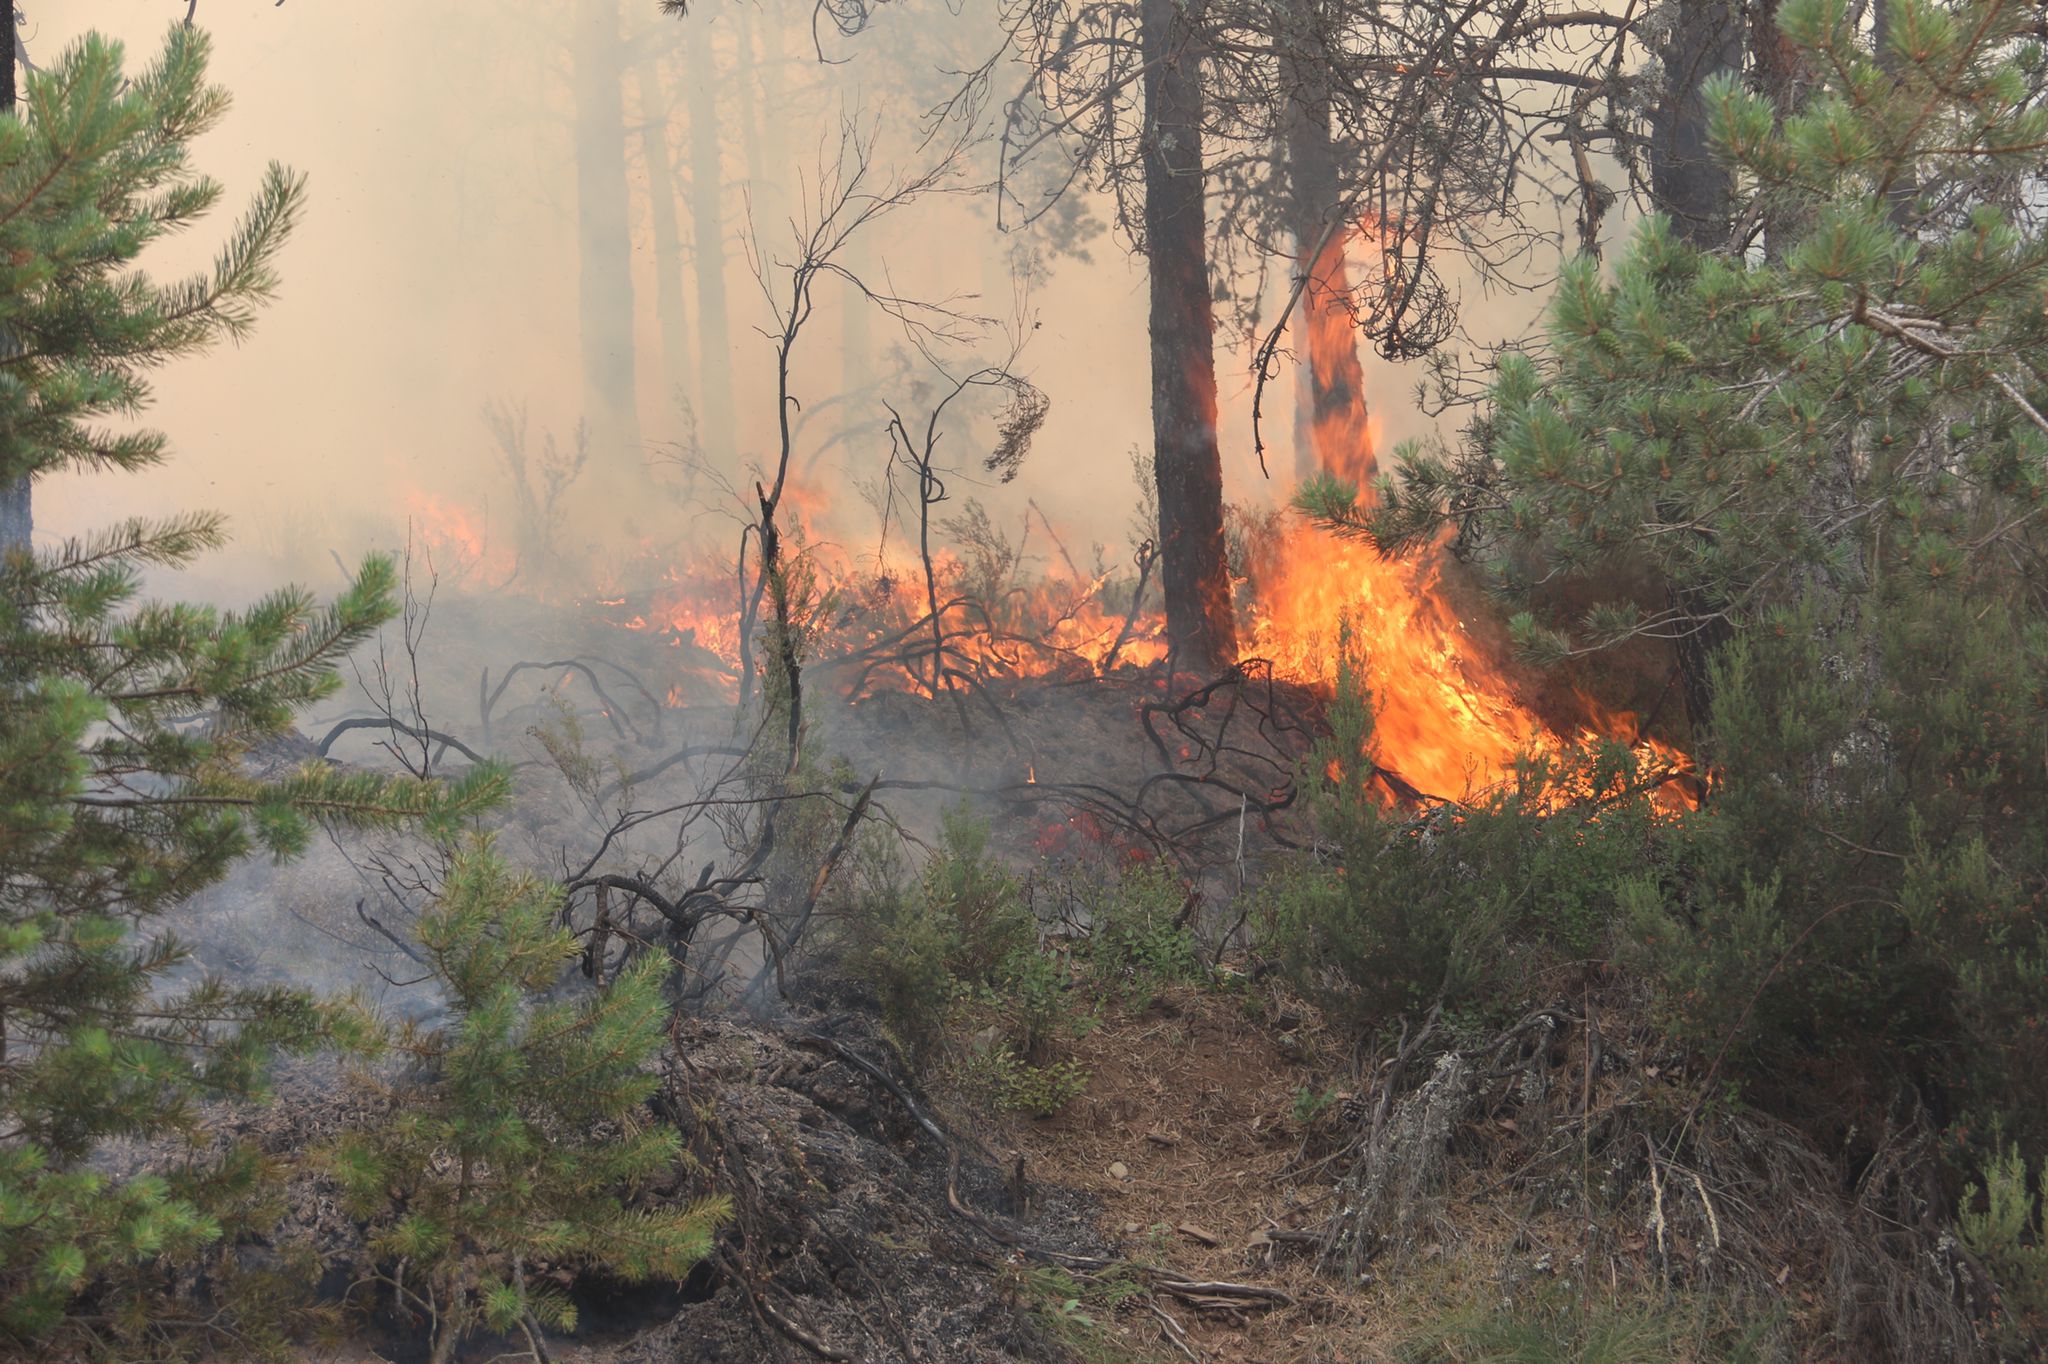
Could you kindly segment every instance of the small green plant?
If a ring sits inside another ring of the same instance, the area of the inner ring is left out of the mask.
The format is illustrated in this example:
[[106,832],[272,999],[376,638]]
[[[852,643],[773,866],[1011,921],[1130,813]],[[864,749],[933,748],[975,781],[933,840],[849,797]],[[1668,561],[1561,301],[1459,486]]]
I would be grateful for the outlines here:
[[1042,1066],[1028,1064],[1007,1046],[996,1046],[973,1053],[960,1065],[957,1078],[960,1088],[994,1110],[1022,1112],[1037,1118],[1052,1117],[1085,1091],[1092,1076],[1077,1061],[1069,1059]]
[[646,1105],[658,1082],[648,1063],[666,1042],[665,957],[646,953],[596,994],[554,1003],[543,998],[580,950],[576,938],[558,922],[556,889],[511,871],[482,843],[454,853],[441,895],[419,922],[419,939],[453,1016],[442,1025],[405,1027],[394,1046],[408,1068],[391,1086],[389,1107],[375,1123],[347,1133],[324,1153],[323,1163],[340,1184],[348,1209],[370,1226],[371,1276],[430,1337],[434,1364],[450,1360],[462,1338],[481,1329],[523,1332],[534,1358],[543,1360],[542,1329],[574,1327],[575,1308],[554,1284],[552,1270],[597,1271],[631,1282],[680,1278],[711,1249],[711,1235],[730,1213],[727,1199],[711,1196],[682,1209],[633,1206],[634,1191],[687,1161],[679,1132],[653,1120]]
[[1062,957],[1035,948],[1017,951],[1007,960],[1002,975],[1002,990],[1014,1016],[1013,1028],[1020,1052],[1029,1059],[1039,1059],[1068,1014],[1068,975]]
[[1297,1090],[1291,1105],[1291,1114],[1296,1124],[1303,1127],[1312,1126],[1341,1102],[1341,1096],[1336,1090],[1317,1091],[1305,1085]]
[[1060,1342],[1087,1364],[1125,1364],[1132,1358],[1121,1342],[1112,1337],[1103,1324],[1102,1316],[1145,1294],[1145,1287],[1126,1266],[1119,1264],[1094,1274],[1078,1276],[1059,1266],[1035,1266],[1022,1270],[1016,1277],[1018,1296],[1030,1305]]
[[1179,917],[1187,896],[1174,878],[1156,863],[1130,866],[1089,888],[1082,901],[1089,917],[1087,948],[1090,970],[1096,980],[1120,989],[1132,1004],[1146,1005],[1163,985],[1205,980],[1207,974],[1198,942]]
[[874,876],[854,918],[852,966],[878,994],[887,1026],[911,1054],[927,1057],[944,1034],[962,994],[1002,984],[1006,975],[1024,974],[1041,1006],[1051,991],[1050,966],[1036,964],[1036,930],[1017,881],[988,850],[988,826],[962,806],[943,815],[939,844],[907,891],[889,875]]
[[1602,1305],[1585,1311],[1575,1302],[1564,1306],[1541,1301],[1518,1309],[1468,1310],[1456,1313],[1406,1342],[1401,1358],[1417,1362],[1453,1359],[1471,1364],[1663,1364],[1675,1357],[1684,1334],[1681,1322],[1670,1314],[1633,1313]]
[[[1958,1235],[1965,1248],[1990,1268],[2004,1294],[2007,1333],[2019,1336],[2048,1320],[2048,1245],[2044,1245],[2037,1197],[2030,1192],[2027,1165],[2016,1145],[2004,1144],[1986,1170],[1983,1183],[1968,1186],[1958,1220]],[[2048,1188],[2048,1159],[2036,1166],[2036,1187]],[[1984,1207],[1979,1211],[1975,1206],[1981,1197]]]

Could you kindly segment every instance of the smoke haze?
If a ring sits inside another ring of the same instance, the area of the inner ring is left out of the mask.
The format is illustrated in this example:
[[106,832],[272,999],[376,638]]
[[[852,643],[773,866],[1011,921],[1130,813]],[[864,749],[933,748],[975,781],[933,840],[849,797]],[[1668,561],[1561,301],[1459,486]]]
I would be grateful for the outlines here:
[[[568,496],[569,543],[597,569],[637,543],[730,543],[729,489],[748,461],[770,456],[774,410],[770,310],[747,262],[788,257],[789,221],[834,153],[841,116],[879,132],[878,170],[916,168],[916,117],[948,87],[939,65],[962,66],[994,45],[987,18],[929,3],[886,6],[869,34],[830,47],[843,64],[818,63],[804,5],[701,4],[684,21],[661,17],[652,0],[338,5],[201,0],[197,21],[214,36],[213,76],[235,103],[195,160],[228,189],[219,213],[147,260],[159,276],[203,266],[271,158],[307,174],[310,208],[284,257],[282,290],[247,344],[164,371],[148,421],[173,438],[168,464],[142,477],[53,480],[38,488],[38,538],[62,537],[124,515],[207,506],[231,515],[237,546],[179,590],[232,593],[281,569],[322,588],[335,581],[331,558],[402,543],[406,518],[452,508],[502,544],[510,511],[506,474],[480,413],[487,401],[526,411],[535,447],[548,432],[567,447],[579,420],[592,422],[590,466]],[[1093,541],[1126,558],[1130,450],[1151,441],[1143,269],[1113,231],[1085,242],[1086,258],[1047,255],[1040,237],[996,234],[988,195],[939,198],[887,223],[858,248],[852,262],[876,285],[1010,322],[1016,312],[1012,257],[1036,252],[1020,369],[1051,397],[1051,415],[1015,485],[959,488],[1015,528],[1034,498],[1079,557]],[[796,461],[830,535],[871,541],[874,516],[852,490],[880,474],[888,449],[876,396],[915,409],[931,374],[904,366],[901,330],[870,307],[848,320],[849,290],[828,288],[796,358],[794,388],[810,414]],[[124,42],[131,71],[152,57],[184,6],[165,0],[75,0],[29,8],[23,30],[32,59],[43,65],[90,27]],[[1248,346],[1218,354],[1227,489],[1240,500],[1281,499],[1285,486],[1261,479],[1250,446]],[[586,275],[629,281],[630,354],[591,384],[579,354]],[[1430,428],[1413,401],[1416,374],[1366,359],[1381,448]],[[623,154],[624,200],[605,207],[625,229],[588,262],[590,178]],[[708,202],[723,264],[725,359],[711,340],[698,234]],[[1466,323],[1481,334],[1510,334],[1534,311],[1528,297],[1487,300],[1465,283]],[[1267,394],[1267,434],[1279,478],[1292,469],[1292,374]],[[590,115],[591,51],[616,62],[617,110]],[[985,436],[964,428],[946,446],[958,469],[977,470]],[[592,389],[629,377],[632,411],[607,419]],[[993,152],[980,147],[967,172],[986,179]],[[1003,358],[999,333],[967,354]]]

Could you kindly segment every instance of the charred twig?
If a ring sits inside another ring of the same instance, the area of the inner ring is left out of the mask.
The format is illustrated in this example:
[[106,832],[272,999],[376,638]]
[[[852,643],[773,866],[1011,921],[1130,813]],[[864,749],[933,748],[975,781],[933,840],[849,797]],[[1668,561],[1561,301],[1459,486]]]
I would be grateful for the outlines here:
[[844,1043],[818,1032],[790,1034],[792,1044],[828,1052],[878,1083],[901,1103],[916,1124],[935,1142],[947,1161],[946,1197],[950,1210],[992,1239],[1029,1259],[1082,1271],[1122,1270],[1133,1274],[1154,1291],[1180,1298],[1197,1306],[1234,1308],[1293,1305],[1295,1298],[1281,1290],[1258,1285],[1197,1279],[1163,1267],[1135,1264],[1115,1258],[1077,1254],[1036,1243],[1019,1230],[973,1208],[960,1195],[958,1183],[961,1155],[958,1144],[893,1074]]
[[758,991],[772,964],[779,993],[788,996],[782,972],[784,957],[797,949],[814,915],[818,903],[868,809],[880,778],[878,773],[862,790],[844,819],[836,837],[823,858],[796,919],[772,955],[771,964],[766,962],[749,987],[749,995]]
[[776,1307],[760,1283],[748,1274],[740,1259],[727,1248],[721,1247],[716,1253],[717,1262],[739,1285],[756,1317],[821,1359],[832,1361],[851,1361],[854,1357],[851,1353],[828,1344],[812,1329],[803,1325]]
[[1105,674],[1113,669],[1139,618],[1152,567],[1157,557],[1155,542],[1148,538],[1137,548],[1136,559],[1139,575],[1124,622],[1099,670]]
[[412,725],[392,715],[374,717],[356,717],[341,720],[334,725],[316,746],[315,753],[318,758],[328,758],[332,747],[341,735],[354,730],[381,729],[440,745],[442,750],[451,748],[475,763],[481,764],[489,760],[455,737],[423,725]]
[[[515,677],[526,670],[551,671],[565,669],[578,673],[586,679],[602,704],[602,713],[619,739],[627,739],[629,726],[634,742],[653,742],[659,740],[662,708],[632,675],[619,668],[649,702],[654,719],[652,736],[643,737],[627,711],[617,703],[603,687],[590,663],[580,657],[555,661],[519,661],[508,667],[495,688],[487,691],[490,670],[485,669],[480,684],[480,721],[487,745],[491,739],[491,721],[496,706]],[[592,660],[616,668],[604,660]]]
[[750,754],[750,749],[732,745],[713,744],[686,746],[651,765],[606,784],[597,791],[596,799],[600,801],[661,775],[679,764],[696,757],[717,756],[744,758]]

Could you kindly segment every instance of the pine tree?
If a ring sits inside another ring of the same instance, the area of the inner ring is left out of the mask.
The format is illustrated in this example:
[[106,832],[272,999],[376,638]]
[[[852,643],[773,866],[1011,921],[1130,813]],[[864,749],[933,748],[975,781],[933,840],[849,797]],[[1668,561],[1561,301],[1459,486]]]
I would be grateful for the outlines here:
[[[1464,459],[1411,451],[1369,515],[1346,487],[1325,481],[1304,493],[1303,506],[1339,529],[1367,530],[1389,550],[1416,546],[1454,519],[1509,593],[1538,610],[1517,623],[1522,643],[1549,657],[1603,649],[1639,635],[1668,637],[1693,625],[1661,592],[1620,593],[1610,586],[1645,568],[1678,592],[1718,604],[1736,625],[1818,592],[1846,612],[1886,578],[1953,585],[1995,568],[2030,533],[2047,484],[2048,429],[2039,361],[2048,345],[2048,239],[2029,195],[2048,125],[2041,49],[2020,39],[2030,13],[2010,0],[1889,0],[1888,51],[1873,51],[1840,0],[1794,0],[1779,11],[1784,36],[1814,79],[1806,107],[1786,117],[1726,76],[1708,83],[1716,143],[1744,193],[1743,220],[1799,223],[1804,230],[1769,257],[1693,248],[1664,218],[1646,220],[1609,280],[1588,258],[1568,266],[1550,311],[1548,354],[1504,361],[1490,415]],[[1566,582],[1599,587],[1593,607],[1571,618],[1539,615],[1545,589]]]
[[2001,1125],[2031,1159],[2048,1139],[2048,648],[2048,239],[2038,197],[2048,72],[2034,9],[2008,0],[1892,0],[1876,33],[1857,26],[1843,0],[1786,0],[1778,19],[1793,58],[1812,80],[1805,104],[1788,113],[1725,78],[1709,87],[1715,141],[1737,187],[1736,221],[1775,227],[1771,248],[1698,249],[1659,218],[1645,222],[1609,277],[1587,260],[1566,271],[1551,309],[1547,351],[1503,363],[1490,408],[1463,455],[1411,451],[1372,509],[1334,480],[1306,488],[1299,504],[1333,528],[1405,550],[1453,527],[1515,607],[1517,640],[1549,661],[1697,628],[1681,600],[1712,602],[1730,628],[1695,739],[1711,788],[1700,813],[1659,828],[1656,854],[1619,884],[1624,950],[1651,970],[1671,1029],[1825,1130],[1902,1098],[1981,1134]]
[[[186,950],[153,922],[255,850],[288,857],[319,827],[421,824],[448,835],[502,791],[503,775],[487,767],[449,788],[311,766],[274,782],[251,777],[244,756],[340,685],[336,661],[394,613],[392,563],[373,557],[331,605],[286,588],[239,612],[142,599],[143,571],[176,567],[224,540],[220,517],[194,514],[130,521],[44,550],[12,547],[0,561],[0,1340],[49,1343],[90,1287],[101,1338],[146,1326],[148,1287],[222,1233],[207,1192],[253,1172],[247,1162],[173,1179],[113,1177],[87,1160],[109,1136],[163,1139],[191,1129],[201,1101],[258,1090],[268,1055],[349,1024],[350,1014],[288,991],[190,977]],[[0,483],[70,471],[134,471],[166,456],[160,433],[111,427],[148,405],[150,370],[246,332],[275,287],[274,263],[303,205],[304,181],[275,165],[208,273],[166,284],[135,267],[158,239],[192,226],[221,200],[222,187],[191,168],[189,145],[222,118],[228,97],[205,79],[207,39],[181,26],[155,62],[125,80],[120,46],[90,36],[27,81],[19,117],[0,116],[0,326],[11,342],[0,362]]]
[[538,1359],[544,1327],[574,1328],[576,1311],[564,1293],[540,1282],[542,1269],[598,1270],[626,1280],[680,1279],[711,1250],[711,1235],[729,1214],[729,1201],[714,1196],[681,1208],[631,1208],[622,1196],[688,1160],[676,1130],[649,1121],[646,1104],[659,1082],[648,1064],[667,1039],[666,958],[645,953],[596,994],[558,1002],[544,998],[582,947],[558,919],[559,888],[514,874],[482,843],[456,853],[440,897],[419,922],[419,935],[435,980],[445,989],[450,1017],[436,1027],[407,1027],[396,1047],[410,1067],[392,1086],[385,1121],[348,1134],[327,1156],[354,1213],[370,1223],[377,1278],[432,1337],[435,1364],[451,1358],[462,1337],[479,1329],[523,1332]]

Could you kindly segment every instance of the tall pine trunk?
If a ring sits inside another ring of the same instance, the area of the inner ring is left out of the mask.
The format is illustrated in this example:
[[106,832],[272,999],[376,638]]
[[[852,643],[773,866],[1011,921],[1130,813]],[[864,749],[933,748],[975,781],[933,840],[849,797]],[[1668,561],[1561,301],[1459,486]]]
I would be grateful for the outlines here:
[[1333,134],[1327,68],[1313,59],[1318,23],[1318,0],[1293,0],[1289,7],[1291,51],[1301,55],[1285,62],[1289,103],[1285,127],[1287,217],[1296,244],[1297,270],[1310,277],[1300,302],[1301,332],[1307,339],[1307,418],[1309,445],[1297,447],[1297,473],[1303,477],[1320,470],[1359,484],[1370,478],[1376,462],[1367,421],[1369,410],[1351,313],[1346,255],[1348,223],[1323,243],[1331,224],[1343,211],[1338,149]]
[[[0,553],[19,548],[25,550],[30,547],[33,521],[32,516],[31,478],[24,473],[0,486]],[[5,43],[4,74],[0,74],[0,109],[10,115],[17,114],[16,9],[11,0],[0,0],[0,10],[4,10],[5,32],[0,38]],[[12,350],[10,338],[0,334],[0,347]]]
[[1213,670],[1236,661],[1236,635],[1224,541],[1221,464],[1216,431],[1217,395],[1213,347],[1214,326],[1208,268],[1201,124],[1203,105],[1198,44],[1182,0],[1142,0],[1140,13],[1146,123],[1143,169],[1145,238],[1149,262],[1152,401],[1162,580],[1170,645],[1176,669]]
[[1732,184],[1729,171],[1711,153],[1708,112],[1701,89],[1707,79],[1720,72],[1741,69],[1743,22],[1736,0],[1677,0],[1675,22],[1661,54],[1666,80],[1651,118],[1650,185],[1654,207],[1670,217],[1681,238],[1704,249],[1723,244],[1728,236]]
[[[1650,185],[1654,207],[1669,217],[1678,237],[1704,250],[1726,244],[1730,232],[1732,181],[1729,171],[1713,157],[1709,134],[1709,112],[1701,89],[1707,79],[1721,71],[1740,70],[1744,24],[1735,0],[1677,0],[1676,19],[1661,55],[1666,80],[1651,118]],[[1728,625],[1714,613],[1717,604],[1696,588],[1673,585],[1669,604],[1684,620],[1674,647],[1688,715],[1696,729],[1707,724],[1712,703],[1711,664],[1715,653],[1728,636]]]
[[707,40],[691,44],[689,69],[684,77],[688,93],[690,204],[698,327],[700,430],[706,452],[715,460],[728,460],[735,452],[733,377],[725,272],[726,258],[723,207],[723,150],[718,105],[718,66],[713,45]]
[[602,456],[628,458],[637,469],[642,455],[638,424],[629,194],[626,175],[623,97],[624,49],[620,33],[618,0],[578,0],[575,12],[574,76],[579,262],[579,338],[586,411],[594,446]]
[[664,386],[671,389],[686,382],[695,369],[683,289],[684,262],[678,215],[679,194],[669,145],[667,111],[657,58],[649,56],[637,68],[641,152],[646,168],[654,251],[657,325],[661,342]]

